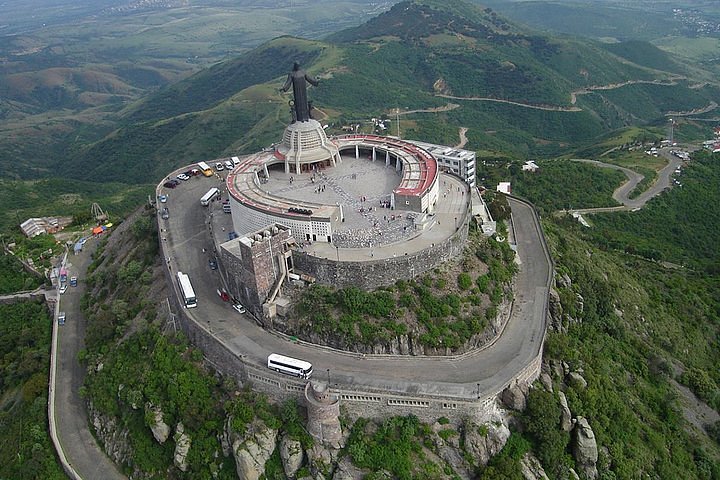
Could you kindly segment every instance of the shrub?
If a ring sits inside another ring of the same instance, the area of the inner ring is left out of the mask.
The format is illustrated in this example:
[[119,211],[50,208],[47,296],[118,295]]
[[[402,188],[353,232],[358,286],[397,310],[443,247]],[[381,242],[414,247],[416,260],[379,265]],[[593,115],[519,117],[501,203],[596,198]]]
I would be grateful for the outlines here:
[[467,273],[463,272],[458,275],[458,287],[462,290],[468,290],[472,285],[472,277]]

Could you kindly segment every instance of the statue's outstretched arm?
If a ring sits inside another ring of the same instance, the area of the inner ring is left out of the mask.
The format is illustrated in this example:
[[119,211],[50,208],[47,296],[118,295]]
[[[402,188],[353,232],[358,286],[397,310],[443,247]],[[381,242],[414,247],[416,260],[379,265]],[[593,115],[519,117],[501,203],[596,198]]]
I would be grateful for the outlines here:
[[292,83],[292,74],[288,74],[286,81],[282,88],[280,90],[284,92],[286,92],[289,88]]
[[314,86],[317,86],[319,82],[319,81],[317,78],[309,76],[310,75],[305,74],[305,80],[309,83]]

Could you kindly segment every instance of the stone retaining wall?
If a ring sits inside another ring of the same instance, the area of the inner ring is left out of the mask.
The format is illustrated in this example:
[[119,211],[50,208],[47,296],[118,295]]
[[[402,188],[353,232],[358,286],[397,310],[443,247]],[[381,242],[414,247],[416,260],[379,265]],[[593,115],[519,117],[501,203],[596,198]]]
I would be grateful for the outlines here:
[[417,252],[403,254],[401,250],[396,257],[383,259],[362,261],[341,261],[313,256],[301,251],[293,251],[293,262],[295,269],[314,277],[318,282],[338,286],[355,286],[365,289],[372,289],[393,284],[400,279],[414,278],[462,254],[467,240],[470,214],[467,210],[463,215],[461,225],[455,233],[444,241]]

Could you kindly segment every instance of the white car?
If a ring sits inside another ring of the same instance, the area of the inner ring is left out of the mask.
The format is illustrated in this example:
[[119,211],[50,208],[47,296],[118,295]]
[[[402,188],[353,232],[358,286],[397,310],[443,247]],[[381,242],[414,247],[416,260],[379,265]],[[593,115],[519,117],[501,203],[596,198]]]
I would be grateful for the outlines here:
[[65,293],[68,287],[67,284],[62,284],[59,289],[59,294],[61,294],[61,295]]
[[185,181],[189,180],[190,177],[187,175],[183,173],[179,174],[177,176],[178,179]]
[[167,196],[163,194],[160,194],[158,197],[159,201],[162,203],[166,203],[167,201]]
[[64,325],[66,320],[66,316],[65,312],[59,312],[57,320],[59,325]]
[[239,313],[242,314],[246,313],[246,309],[241,304],[237,303],[238,304],[233,304],[232,307],[235,310]]
[[220,171],[224,170],[224,167],[222,163],[218,162],[215,166],[215,170],[218,171]]
[[224,162],[224,165],[227,170],[231,170],[234,168],[234,164],[229,160],[228,160]]

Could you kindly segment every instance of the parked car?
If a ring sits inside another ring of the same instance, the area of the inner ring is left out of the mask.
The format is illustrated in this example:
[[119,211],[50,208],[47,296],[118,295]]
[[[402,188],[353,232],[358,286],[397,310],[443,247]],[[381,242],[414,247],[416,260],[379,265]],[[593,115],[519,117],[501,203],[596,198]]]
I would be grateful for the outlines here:
[[161,218],[164,219],[169,219],[169,209],[166,207],[164,207],[161,212]]
[[181,180],[186,181],[190,179],[190,178],[187,174],[183,173],[181,173],[177,175],[177,178]]
[[241,314],[245,314],[246,312],[246,310],[244,306],[238,303],[234,303],[232,306],[232,308]]
[[224,162],[224,165],[227,170],[232,170],[234,167],[234,163],[229,160],[228,160]]
[[67,284],[63,283],[62,285],[61,283],[59,290],[58,290],[61,295],[65,293],[66,292],[68,287]]
[[78,278],[76,276],[72,276],[70,279],[69,284],[72,287],[77,287],[78,282]]
[[216,260],[214,259],[210,259],[208,262],[211,270],[216,270],[218,269],[218,265]]
[[190,172],[189,175],[196,176],[201,174],[202,173],[199,169],[195,168],[194,168],[189,171]]
[[167,195],[161,194],[162,195],[158,195],[158,200],[162,203],[166,203],[168,198]]
[[216,291],[219,297],[225,302],[226,302],[230,301],[230,297],[226,290],[224,289],[217,289]]
[[173,189],[180,183],[172,179],[172,181],[165,182],[163,185],[165,188]]
[[59,312],[57,320],[59,325],[63,325],[65,324],[66,316],[65,312]]
[[222,163],[218,162],[217,164],[216,162],[215,169],[216,171],[220,171],[224,170],[224,167]]

